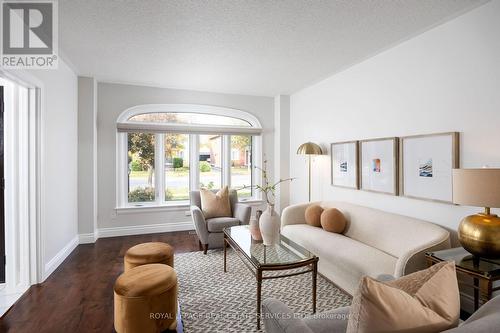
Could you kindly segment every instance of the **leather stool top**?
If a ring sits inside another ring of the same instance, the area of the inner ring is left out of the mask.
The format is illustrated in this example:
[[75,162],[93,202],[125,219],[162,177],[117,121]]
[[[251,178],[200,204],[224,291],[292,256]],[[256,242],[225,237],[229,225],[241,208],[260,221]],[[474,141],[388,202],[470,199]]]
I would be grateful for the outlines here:
[[127,250],[125,256],[125,260],[130,263],[135,264],[139,264],[155,262],[158,263],[167,261],[174,256],[174,250],[169,244],[160,242],[149,242],[136,245]]
[[119,276],[115,283],[114,290],[117,295],[128,297],[143,297],[159,295],[169,290],[177,284],[177,276],[173,268],[167,265],[161,264],[148,264],[135,267],[125,272]]

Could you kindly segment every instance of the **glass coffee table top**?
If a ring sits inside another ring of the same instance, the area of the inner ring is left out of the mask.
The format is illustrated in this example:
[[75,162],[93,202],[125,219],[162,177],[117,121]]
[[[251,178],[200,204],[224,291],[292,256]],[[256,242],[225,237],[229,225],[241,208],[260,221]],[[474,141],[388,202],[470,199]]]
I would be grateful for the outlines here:
[[428,253],[433,257],[440,260],[445,261],[455,261],[456,266],[476,273],[491,276],[496,276],[500,275],[500,259],[491,259],[472,257],[474,256],[463,248],[459,247],[455,248],[432,252]]
[[242,254],[244,254],[250,261],[259,266],[272,266],[287,265],[309,260],[316,257],[315,255],[281,234],[280,239],[278,243],[270,246],[264,246],[262,240],[254,239],[256,235],[255,232],[250,230],[250,226],[246,225],[235,226],[224,229],[227,238],[237,245]]

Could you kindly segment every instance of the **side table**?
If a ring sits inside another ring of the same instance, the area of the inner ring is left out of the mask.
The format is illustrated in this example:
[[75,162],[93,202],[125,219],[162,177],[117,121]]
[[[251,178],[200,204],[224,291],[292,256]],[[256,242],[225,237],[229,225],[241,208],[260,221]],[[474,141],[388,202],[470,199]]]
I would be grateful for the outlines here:
[[500,290],[500,286],[493,287],[493,283],[500,279],[500,259],[493,259],[479,258],[474,256],[461,247],[426,253],[426,259],[429,266],[444,261],[455,261],[457,274],[461,274],[466,276],[472,278],[473,284],[459,281],[459,286],[467,286],[473,288],[474,304],[474,312],[483,304],[492,298],[493,292]]

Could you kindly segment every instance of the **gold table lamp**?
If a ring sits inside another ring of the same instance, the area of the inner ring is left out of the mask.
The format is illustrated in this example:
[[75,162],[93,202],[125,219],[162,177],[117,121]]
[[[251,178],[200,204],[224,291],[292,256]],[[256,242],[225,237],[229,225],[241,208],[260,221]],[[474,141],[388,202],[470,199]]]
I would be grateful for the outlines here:
[[460,224],[458,231],[459,240],[463,247],[475,256],[487,258],[500,258],[500,218],[496,215],[490,213],[490,208],[500,208],[500,169],[486,168],[480,169],[453,169],[453,202],[462,205],[485,207],[484,212],[465,217]]
[[320,146],[314,143],[310,142],[306,142],[306,143],[300,145],[297,150],[297,154],[302,155],[307,155],[308,157],[308,183],[309,203],[311,200],[311,155],[322,155],[322,150]]

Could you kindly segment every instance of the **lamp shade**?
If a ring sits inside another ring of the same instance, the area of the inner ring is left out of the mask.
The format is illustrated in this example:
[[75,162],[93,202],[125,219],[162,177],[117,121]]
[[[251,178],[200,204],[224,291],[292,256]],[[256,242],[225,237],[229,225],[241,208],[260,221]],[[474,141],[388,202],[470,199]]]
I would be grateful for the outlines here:
[[479,169],[453,169],[453,202],[457,204],[482,207],[496,208],[500,208],[500,169],[488,168],[483,168]]
[[314,143],[310,142],[306,142],[306,143],[300,145],[297,150],[297,154],[310,155],[322,155],[322,150],[320,146]]

